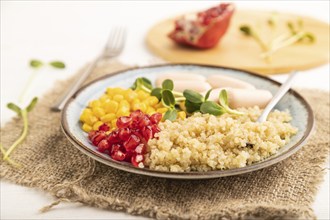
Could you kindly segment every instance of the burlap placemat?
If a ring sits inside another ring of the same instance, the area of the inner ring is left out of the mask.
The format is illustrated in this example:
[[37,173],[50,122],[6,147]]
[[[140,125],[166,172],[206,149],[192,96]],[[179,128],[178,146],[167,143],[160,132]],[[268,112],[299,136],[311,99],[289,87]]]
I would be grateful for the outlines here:
[[[301,90],[302,94],[308,99],[314,110],[317,124],[315,133],[306,145],[297,153],[282,162],[268,168],[243,175],[209,180],[189,181],[183,181],[148,177],[129,173],[111,168],[95,161],[86,156],[70,144],[60,130],[60,113],[50,112],[50,107],[54,101],[72,80],[68,80],[57,84],[53,89],[41,99],[36,108],[29,116],[30,124],[29,134],[26,140],[12,155],[12,159],[23,165],[20,169],[11,167],[1,159],[1,178],[22,185],[39,188],[51,193],[58,199],[53,205],[57,205],[61,201],[79,202],[101,208],[112,210],[120,210],[136,215],[141,215],[163,219],[169,218],[196,219],[248,219],[252,218],[269,219],[308,219],[315,218],[311,205],[323,176],[324,166],[329,150],[329,93],[315,90]],[[4,146],[9,146],[20,133],[22,121],[18,119],[14,119],[1,128],[1,141]],[[106,63],[94,71],[92,78],[115,71],[126,67],[118,63]]]

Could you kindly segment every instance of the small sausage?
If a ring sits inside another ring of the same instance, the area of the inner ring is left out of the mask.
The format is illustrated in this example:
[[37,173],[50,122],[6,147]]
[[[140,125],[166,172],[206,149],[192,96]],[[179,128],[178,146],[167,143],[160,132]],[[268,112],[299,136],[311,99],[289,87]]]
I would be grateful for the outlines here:
[[161,87],[162,82],[167,79],[176,80],[192,80],[199,81],[203,82],[206,81],[206,77],[203,76],[203,75],[191,73],[182,72],[178,72],[176,73],[171,73],[163,74],[158,77],[157,77],[156,81],[156,85],[157,87]]
[[[210,93],[209,100],[217,102],[219,102],[219,93],[224,89],[227,91],[228,97],[229,106],[234,109],[236,108],[243,107],[250,107],[259,106],[260,108],[264,108],[269,102],[272,98],[273,96],[271,92],[267,90],[259,90],[255,89],[255,90],[248,89],[226,88],[217,88],[219,89],[215,89]],[[202,94],[205,95],[206,91]]]
[[207,82],[191,80],[173,80],[174,86],[174,91],[181,92],[182,92],[187,89],[196,91],[197,92],[203,92],[207,91],[212,88],[211,87]]
[[207,82],[214,88],[218,88],[227,87],[233,88],[250,89],[255,89],[255,86],[251,84],[235,78],[227,76],[221,75],[211,75],[207,78]]

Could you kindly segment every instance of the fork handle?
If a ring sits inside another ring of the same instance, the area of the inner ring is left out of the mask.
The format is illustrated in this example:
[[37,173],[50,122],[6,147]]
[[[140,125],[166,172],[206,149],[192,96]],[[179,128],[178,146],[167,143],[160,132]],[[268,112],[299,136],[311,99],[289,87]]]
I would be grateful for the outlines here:
[[88,77],[95,68],[100,58],[98,57],[80,74],[77,78],[68,88],[56,101],[54,105],[51,108],[51,110],[56,111],[61,111],[64,107],[65,104],[79,88]]

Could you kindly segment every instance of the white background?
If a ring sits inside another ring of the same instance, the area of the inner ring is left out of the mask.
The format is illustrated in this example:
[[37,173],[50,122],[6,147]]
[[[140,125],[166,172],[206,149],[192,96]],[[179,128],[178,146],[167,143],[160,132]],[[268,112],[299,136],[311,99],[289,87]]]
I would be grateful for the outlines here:
[[[14,115],[4,107],[8,101],[17,102],[18,97],[29,76],[32,72],[28,65],[29,60],[33,58],[41,59],[46,62],[52,60],[64,60],[68,67],[62,71],[46,68],[41,70],[26,99],[27,100],[36,95],[40,95],[46,91],[59,79],[64,79],[75,73],[81,66],[96,56],[102,47],[112,26],[117,25],[125,25],[129,31],[125,50],[119,58],[123,63],[144,65],[150,63],[154,57],[146,48],[144,40],[148,29],[155,23],[162,19],[187,11],[203,9],[218,3],[217,1],[210,2],[200,1],[189,2],[185,1],[178,2],[174,1],[161,2],[149,1],[140,2],[136,1],[116,2],[94,1],[74,1],[70,2],[58,1],[23,1],[19,2],[7,1],[1,1],[1,126]],[[1,219],[100,219],[104,218],[119,219],[127,219],[138,218],[118,212],[111,212],[83,206],[78,204],[62,204],[45,214],[39,214],[38,209],[52,202],[53,198],[43,192],[15,185],[1,180]],[[241,1],[235,2],[238,8],[264,9],[291,12],[318,18],[329,23],[329,1]],[[295,85],[301,87],[308,87],[329,90],[329,64],[306,71],[299,75]],[[329,173],[326,174],[325,181],[319,189],[315,203],[313,207],[319,219],[329,219]],[[271,77],[282,82],[286,75]]]

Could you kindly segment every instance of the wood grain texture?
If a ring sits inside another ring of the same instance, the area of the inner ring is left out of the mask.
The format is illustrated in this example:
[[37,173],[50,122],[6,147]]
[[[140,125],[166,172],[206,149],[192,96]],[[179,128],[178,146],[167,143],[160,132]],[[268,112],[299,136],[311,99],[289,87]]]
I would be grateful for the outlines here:
[[[150,51],[168,61],[179,63],[181,62],[188,63],[209,64],[242,69],[256,72],[262,74],[270,74],[285,73],[294,70],[303,70],[315,67],[329,62],[329,52],[330,44],[329,32],[330,28],[328,24],[309,17],[304,17],[292,14],[282,13],[278,14],[278,24],[276,29],[272,31],[267,25],[266,22],[273,12],[245,10],[239,10],[234,14],[228,31],[216,47],[206,50],[199,50],[178,45],[167,37],[168,33],[174,28],[174,18],[162,21],[151,28],[146,37],[146,42]],[[264,39],[271,39],[287,31],[287,21],[297,22],[300,18],[304,23],[304,30],[313,33],[316,37],[315,43],[297,43],[282,49],[273,55],[271,62],[266,61],[260,57],[262,51],[258,44],[252,39],[241,34],[238,27],[243,24],[250,24],[258,27]]]

